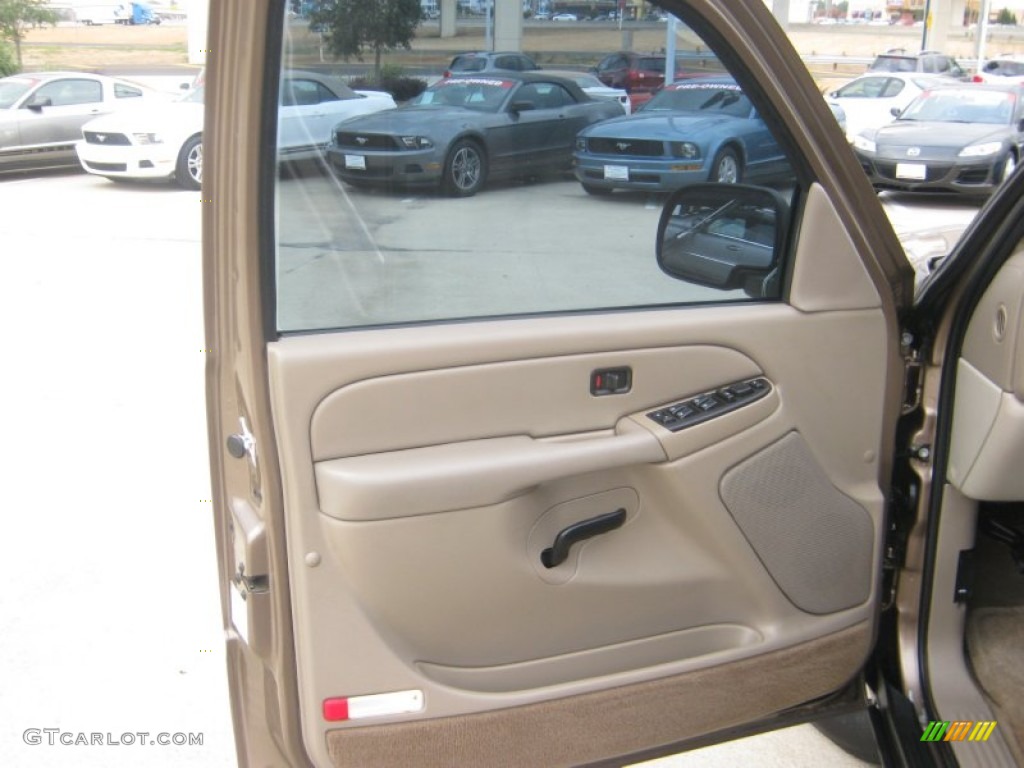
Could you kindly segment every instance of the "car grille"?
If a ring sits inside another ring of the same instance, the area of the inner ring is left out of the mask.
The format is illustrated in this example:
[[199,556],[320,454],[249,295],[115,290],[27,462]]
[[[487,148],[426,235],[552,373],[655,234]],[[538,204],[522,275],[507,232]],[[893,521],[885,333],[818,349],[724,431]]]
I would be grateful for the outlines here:
[[87,162],[84,164],[91,170],[106,172],[127,172],[127,164],[123,163],[109,163]]
[[622,156],[645,157],[660,157],[665,154],[664,143],[660,141],[605,138],[587,138],[588,150],[593,153]]
[[365,134],[341,131],[337,131],[335,137],[336,143],[339,147],[358,150],[395,150],[399,148],[392,136],[386,135]]
[[131,144],[129,138],[124,134],[89,131],[85,131],[84,135],[87,143],[107,146],[127,146]]

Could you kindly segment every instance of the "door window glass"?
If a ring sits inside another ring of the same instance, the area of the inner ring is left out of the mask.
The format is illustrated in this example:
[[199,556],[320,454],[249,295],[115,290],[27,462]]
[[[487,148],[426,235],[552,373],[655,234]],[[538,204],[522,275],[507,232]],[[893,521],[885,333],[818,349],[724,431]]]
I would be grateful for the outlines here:
[[[697,183],[722,180],[765,187],[793,202],[798,188],[797,174],[767,119],[699,37],[681,25],[676,47],[688,76],[629,117],[617,101],[588,99],[575,83],[536,72],[459,73],[442,80],[443,63],[433,72],[409,69],[430,84],[422,94],[394,108],[385,100],[353,100],[351,113],[340,111],[322,130],[325,149],[308,168],[276,176],[275,264],[277,329],[286,332],[596,311],[608,312],[780,299],[787,256],[774,241],[757,252],[773,274],[758,282],[772,289],[760,296],[736,286],[683,279],[663,271],[656,260],[661,209],[673,191]],[[303,24],[285,23],[282,83],[290,71],[314,68],[310,57],[324,51],[325,69],[341,77],[364,74],[356,60],[330,60],[330,39]],[[564,32],[524,29],[523,49],[532,51],[529,34],[544,35],[552,67],[579,68],[622,63],[623,57],[596,50],[581,62],[577,35],[567,24]],[[538,110],[557,108],[556,119],[518,107],[528,101]],[[417,61],[417,40],[412,39],[408,62]],[[302,85],[291,81],[294,104]],[[726,240],[706,240],[721,249]]]
[[68,106],[82,104],[102,102],[102,86],[98,81],[82,79],[62,79],[45,84],[39,88],[33,98],[34,103],[44,103],[48,100],[51,106]]

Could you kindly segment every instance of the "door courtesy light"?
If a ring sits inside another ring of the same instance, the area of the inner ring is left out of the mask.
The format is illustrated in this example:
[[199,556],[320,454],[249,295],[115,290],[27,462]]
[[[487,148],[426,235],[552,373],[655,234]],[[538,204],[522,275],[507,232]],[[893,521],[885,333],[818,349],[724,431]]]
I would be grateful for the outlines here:
[[396,692],[350,697],[340,697],[325,699],[323,703],[323,718],[329,722],[335,722],[391,715],[413,713],[422,711],[424,704],[423,692],[419,690],[409,690]]

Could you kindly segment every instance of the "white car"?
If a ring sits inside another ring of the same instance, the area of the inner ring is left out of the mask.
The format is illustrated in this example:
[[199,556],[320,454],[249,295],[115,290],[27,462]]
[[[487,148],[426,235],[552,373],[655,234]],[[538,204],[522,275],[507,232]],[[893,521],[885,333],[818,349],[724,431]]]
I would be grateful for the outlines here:
[[[203,90],[200,86],[177,101],[150,109],[134,111],[130,114],[112,115],[88,122],[82,129],[83,139],[77,146],[79,160],[86,171],[112,179],[173,179],[185,189],[200,189],[202,181],[202,136],[204,117]],[[393,108],[396,104],[390,94],[374,91],[355,91],[334,78],[317,73],[293,71],[282,79],[278,129],[279,160],[293,161],[316,157],[328,143],[335,125],[348,118]]]
[[846,118],[846,136],[850,142],[864,130],[878,128],[895,120],[892,112],[894,108],[903,109],[922,92],[938,82],[951,82],[948,77],[918,73],[877,72],[863,75],[827,94],[827,101],[842,108]]
[[1024,84],[1024,56],[1018,55],[1008,55],[989,60],[984,64],[979,72],[973,76],[973,82],[1008,82],[1020,84]]
[[626,115],[631,114],[632,106],[628,93],[623,89],[608,87],[592,73],[566,70],[545,70],[546,73],[569,79],[575,82],[586,94],[595,99],[605,99],[617,101],[622,107]]
[[578,17],[574,14],[570,13],[559,13],[552,16],[551,19],[553,21],[566,21],[573,22],[578,21]]

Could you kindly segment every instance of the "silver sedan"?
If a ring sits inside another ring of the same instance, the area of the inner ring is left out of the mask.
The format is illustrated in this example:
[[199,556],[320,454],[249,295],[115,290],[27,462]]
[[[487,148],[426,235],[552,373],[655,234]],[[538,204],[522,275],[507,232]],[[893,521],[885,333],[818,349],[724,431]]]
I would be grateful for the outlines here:
[[171,98],[132,82],[99,75],[71,72],[27,73],[0,79],[0,172],[7,171],[79,165],[74,146],[81,138],[81,125],[100,115],[113,112],[128,105]]

